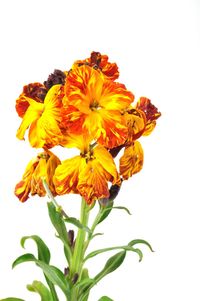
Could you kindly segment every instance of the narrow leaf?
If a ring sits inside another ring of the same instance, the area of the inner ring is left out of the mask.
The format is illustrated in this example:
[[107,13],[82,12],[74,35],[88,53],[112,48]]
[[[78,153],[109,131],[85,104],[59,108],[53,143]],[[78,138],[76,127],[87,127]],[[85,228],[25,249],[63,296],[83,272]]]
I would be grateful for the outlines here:
[[39,236],[35,235],[31,236],[26,236],[21,239],[21,244],[24,249],[24,246],[27,239],[32,239],[36,243],[38,252],[38,259],[48,264],[50,261],[50,252],[48,248],[44,242]]
[[67,230],[61,214],[61,213],[57,211],[55,205],[51,202],[48,203],[48,208],[50,219],[58,234],[60,238],[64,245],[65,251],[65,255],[67,259],[69,264],[70,264],[72,255],[72,253],[69,242],[68,237]]
[[100,236],[105,234],[103,233],[96,233],[91,236],[91,240],[97,236]]
[[114,206],[113,209],[117,209],[124,210],[130,215],[131,215],[131,213],[129,209],[123,206]]
[[113,272],[114,271],[122,264],[124,260],[126,255],[126,251],[122,251],[118,253],[109,258],[104,267],[102,271],[95,276],[94,279],[96,282],[97,283],[99,281],[108,274]]
[[89,233],[91,233],[91,229],[90,231],[89,227],[82,225],[82,223],[77,219],[73,217],[66,217],[68,218],[64,218],[64,221],[68,223],[70,223],[74,225],[80,229],[81,229]]
[[102,253],[114,250],[118,250],[121,249],[127,251],[131,251],[137,253],[139,256],[140,261],[142,260],[143,256],[142,252],[138,249],[136,249],[128,245],[129,246],[120,246],[105,248],[96,250],[90,253],[85,257],[84,262],[93,257]]
[[151,246],[147,241],[140,239],[136,239],[131,241],[130,241],[128,245],[131,246],[133,246],[137,244],[142,244],[147,245],[152,252],[154,252]]
[[25,254],[21,256],[20,256],[13,262],[12,267],[13,268],[14,268],[18,265],[25,262],[37,261],[37,260],[33,254],[28,253],[26,254]]
[[31,285],[27,285],[27,289],[32,292],[38,293],[40,295],[41,299],[41,301],[53,301],[53,300],[52,296],[50,292],[47,288],[42,282],[38,281],[34,281]]
[[98,223],[99,224],[108,217],[109,213],[110,214],[113,207],[114,202],[113,201],[109,201],[107,205],[105,206],[101,206],[101,213]]
[[36,261],[36,263],[43,271],[46,276],[53,284],[58,286],[63,292],[68,299],[70,295],[69,287],[69,284],[64,275],[57,267],[51,266],[45,263],[40,261]]
[[106,296],[101,297],[98,301],[115,301]]
[[8,297],[10,298],[2,299],[0,301],[25,301],[22,299],[12,297]]

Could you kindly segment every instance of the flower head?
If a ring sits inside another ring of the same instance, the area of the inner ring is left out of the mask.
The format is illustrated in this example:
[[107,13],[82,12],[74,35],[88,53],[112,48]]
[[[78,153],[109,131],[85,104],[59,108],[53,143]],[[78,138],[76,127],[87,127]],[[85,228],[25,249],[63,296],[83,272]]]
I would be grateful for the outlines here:
[[127,133],[127,128],[124,117],[121,112],[130,105],[134,98],[133,94],[127,90],[125,86],[107,79],[97,71],[89,66],[84,65],[76,68],[69,73],[65,88],[65,92],[66,98],[63,98],[64,109],[61,114],[63,118],[62,122],[69,131],[81,134],[82,130],[86,129],[91,137],[96,140],[102,145],[109,148],[112,148],[123,143],[126,139]]
[[[19,112],[24,112],[20,114],[23,119],[19,128],[17,132],[17,137],[23,141],[25,133],[29,127],[29,140],[32,147],[40,148],[45,147],[52,147],[58,144],[62,139],[62,135],[61,131],[59,127],[59,123],[61,119],[60,112],[62,104],[59,97],[60,91],[60,85],[54,85],[48,92],[43,102],[39,102],[37,99],[28,97],[24,98],[24,96],[18,98],[16,107]],[[20,106],[24,108],[24,110],[19,110]]]
[[43,186],[42,179],[45,178],[48,185],[53,195],[57,195],[56,194],[55,188],[53,182],[53,177],[56,167],[61,163],[59,159],[53,153],[48,150],[42,153],[38,154],[38,156],[30,161],[27,166],[24,173],[21,181],[16,185],[15,190],[15,194],[19,199],[21,202],[25,202],[29,197],[29,194],[33,195],[37,194],[40,196],[45,196],[46,194],[45,190]]
[[72,145],[75,145],[77,139],[77,145],[80,150],[80,155],[67,160],[63,161],[61,165],[56,168],[54,179],[54,183],[58,194],[74,193],[78,193],[83,196],[89,205],[97,199],[109,197],[108,181],[109,182],[120,185],[120,179],[114,162],[112,157],[108,151],[104,147],[99,145],[92,147],[92,145],[86,144],[82,136],[74,136],[72,140]]

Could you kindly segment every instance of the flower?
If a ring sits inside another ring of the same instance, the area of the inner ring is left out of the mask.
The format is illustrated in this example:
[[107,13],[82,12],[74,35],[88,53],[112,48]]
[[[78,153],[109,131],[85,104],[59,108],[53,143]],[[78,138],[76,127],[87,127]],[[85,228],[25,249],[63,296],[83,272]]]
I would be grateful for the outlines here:
[[128,134],[127,139],[124,145],[125,146],[124,153],[120,159],[120,174],[125,181],[134,174],[139,172],[143,166],[143,152],[141,144],[136,140],[142,136],[147,136],[152,132],[156,125],[156,121],[161,115],[157,108],[153,105],[149,99],[144,97],[141,97],[134,108],[132,107],[125,111],[124,115],[128,129]]
[[81,151],[80,155],[74,157],[66,160],[61,163],[57,168],[55,172],[54,179],[54,183],[56,188],[56,192],[60,195],[68,193],[79,193],[86,201],[89,204],[93,203],[96,199],[105,198],[109,197],[109,193],[108,182],[120,185],[120,179],[113,159],[109,152],[101,145],[93,146],[86,143],[88,135],[82,136],[72,136],[71,142],[70,146],[77,146]]
[[90,58],[88,58],[84,60],[79,60],[75,62],[72,68],[72,69],[77,66],[88,65],[103,73],[104,75],[105,76],[110,79],[113,80],[117,79],[119,77],[119,73],[117,64],[115,63],[110,63],[108,60],[108,56],[106,55],[101,55],[101,53],[99,52],[94,52],[94,50],[91,54]]
[[64,109],[62,111],[62,125],[71,132],[81,134],[82,130],[86,129],[92,138],[98,141],[98,143],[108,148],[112,148],[116,146],[124,143],[127,137],[127,126],[124,117],[120,112],[124,110],[131,104],[134,99],[134,95],[126,89],[126,88],[123,84],[117,83],[107,79],[100,73],[94,69],[84,64],[83,66],[75,68],[69,73],[66,84],[64,88],[64,92],[65,96],[63,100]]
[[61,163],[59,159],[53,153],[47,150],[37,155],[38,156],[30,161],[27,166],[24,173],[21,181],[16,185],[15,190],[15,194],[21,202],[25,202],[29,198],[29,194],[33,195],[37,194],[41,197],[47,195],[43,186],[42,179],[44,177],[53,195],[57,195],[55,189],[53,182],[53,177],[56,167]]
[[19,114],[23,119],[21,124],[17,132],[17,137],[23,141],[26,130],[29,128],[29,140],[32,147],[38,148],[47,147],[49,148],[58,145],[63,136],[59,127],[59,123],[61,119],[60,112],[62,103],[59,97],[60,91],[60,85],[54,85],[48,92],[43,102],[39,102],[37,99],[22,96],[17,99],[17,103],[16,108]]
[[146,118],[146,122],[145,129],[143,135],[146,136],[150,134],[152,132],[156,125],[156,121],[161,115],[161,114],[155,106],[151,103],[150,99],[149,99],[145,97],[140,97],[139,101],[137,103],[136,108],[141,111],[144,112]]

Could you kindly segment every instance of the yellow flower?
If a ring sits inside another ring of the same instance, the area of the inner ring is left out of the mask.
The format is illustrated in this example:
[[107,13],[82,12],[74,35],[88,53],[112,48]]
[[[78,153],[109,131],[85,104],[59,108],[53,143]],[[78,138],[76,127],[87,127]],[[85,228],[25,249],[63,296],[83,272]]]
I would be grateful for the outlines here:
[[79,147],[81,151],[80,155],[74,157],[70,159],[63,161],[61,165],[56,168],[54,179],[54,183],[58,194],[74,193],[78,193],[83,196],[87,203],[90,204],[97,199],[103,198],[107,198],[109,195],[108,181],[109,182],[120,185],[120,179],[113,159],[109,152],[102,146],[98,145],[93,147],[85,142],[83,136],[73,136],[71,142],[70,146],[75,146]]
[[[17,137],[23,141],[25,133],[29,127],[29,140],[31,145],[36,148],[40,148],[45,147],[49,148],[58,145],[63,136],[59,127],[59,123],[61,119],[60,112],[62,103],[59,97],[60,89],[60,85],[54,85],[48,92],[45,98],[43,103],[37,101],[32,98],[26,98],[26,100],[29,104],[24,114],[22,115],[23,119],[21,124],[17,132]],[[23,105],[24,101],[24,98],[19,98],[17,101],[18,106],[20,106],[20,100]]]
[[45,178],[48,185],[53,195],[57,195],[56,194],[55,188],[53,182],[53,177],[56,167],[61,163],[59,159],[51,152],[47,149],[45,152],[38,154],[37,158],[32,159],[28,164],[26,168],[21,181],[16,185],[15,190],[15,194],[19,199],[21,202],[25,202],[28,198],[30,193],[32,195],[38,194],[40,196],[45,196],[46,194],[44,187],[43,188],[42,178]]
[[128,107],[134,99],[133,94],[126,90],[125,86],[107,79],[99,72],[88,66],[84,65],[76,68],[69,73],[66,84],[64,88],[65,98],[63,98],[64,108],[62,115],[63,118],[62,123],[71,133],[81,133],[83,129],[87,130],[92,139],[98,140],[98,143],[108,148],[112,148],[124,143],[127,137],[127,128],[124,116],[120,113]]

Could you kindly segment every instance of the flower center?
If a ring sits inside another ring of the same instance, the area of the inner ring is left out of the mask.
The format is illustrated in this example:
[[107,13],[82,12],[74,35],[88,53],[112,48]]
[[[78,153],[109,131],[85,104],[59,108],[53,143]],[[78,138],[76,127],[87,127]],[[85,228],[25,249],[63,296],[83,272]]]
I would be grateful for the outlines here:
[[97,101],[95,99],[90,105],[90,109],[93,111],[97,111],[97,110],[101,109],[101,107]]

